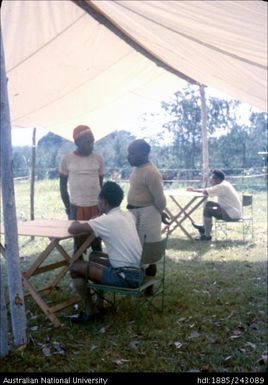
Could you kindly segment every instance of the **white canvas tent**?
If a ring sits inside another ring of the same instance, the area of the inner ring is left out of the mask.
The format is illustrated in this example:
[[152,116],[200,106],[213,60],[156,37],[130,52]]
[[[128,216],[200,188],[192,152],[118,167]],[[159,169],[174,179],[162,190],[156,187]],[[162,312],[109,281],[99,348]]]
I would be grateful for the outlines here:
[[[6,251],[8,266],[9,288],[15,346],[24,343],[26,326],[18,260],[18,249],[12,166],[9,113],[5,74],[7,74],[12,126],[27,127],[42,127],[70,139],[74,125],[83,123],[92,126],[96,140],[116,129],[119,121],[137,106],[142,105],[153,99],[161,100],[165,94],[176,91],[182,84],[182,79],[193,82],[213,86],[235,98],[255,106],[264,111],[267,107],[267,4],[259,0],[253,1],[121,1],[21,0],[3,0],[1,7],[1,32],[5,54],[6,70],[4,66],[3,49],[1,53],[1,161],[5,166],[2,170],[2,182]],[[7,345],[7,331],[5,307],[1,288],[1,320],[5,329],[1,335],[1,343]],[[6,345],[0,352],[1,356],[9,351]],[[21,302],[15,301],[18,292]]]
[[81,123],[90,125],[97,139],[116,129],[122,121],[126,123],[133,113],[142,106],[146,108],[152,101],[159,101],[185,84],[182,79],[211,86],[233,97],[265,111],[267,107],[267,4],[262,1],[130,1],[85,1],[55,0],[51,1],[17,0],[4,0],[1,8],[1,20],[7,71],[12,126],[25,127],[41,127],[70,139],[73,127]]

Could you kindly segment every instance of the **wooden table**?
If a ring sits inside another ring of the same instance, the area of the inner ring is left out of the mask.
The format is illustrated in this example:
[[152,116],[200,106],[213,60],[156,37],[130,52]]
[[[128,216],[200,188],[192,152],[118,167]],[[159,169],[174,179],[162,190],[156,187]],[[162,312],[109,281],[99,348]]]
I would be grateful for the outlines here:
[[[49,306],[41,294],[46,293],[50,293],[58,284],[68,271],[70,263],[79,258],[90,244],[94,238],[93,234],[89,235],[81,246],[72,257],[69,254],[60,243],[61,241],[83,235],[81,234],[71,235],[68,231],[68,227],[74,221],[53,219],[40,219],[36,220],[23,222],[18,222],[18,236],[25,236],[49,238],[49,242],[45,249],[41,253],[34,261],[27,271],[22,272],[22,279],[24,286],[55,327],[62,326],[55,313],[77,302],[78,298],[71,298],[60,303]],[[43,273],[60,268],[53,280],[44,287],[42,288],[35,288],[31,282],[31,278],[36,275]],[[64,258],[54,263],[43,265],[43,264],[55,248],[60,256]],[[0,244],[1,246],[0,252],[5,256],[5,250],[4,246]],[[5,233],[2,225],[1,227],[1,233]],[[84,223],[88,221],[80,221]]]
[[[175,204],[176,209],[173,213],[169,208],[164,209],[170,217],[171,221],[170,225],[163,228],[162,232],[165,232],[168,226],[168,233],[170,234],[178,228],[180,228],[183,232],[189,239],[193,240],[193,238],[189,232],[185,228],[182,223],[187,219],[193,222],[191,215],[195,212],[195,210],[208,198],[201,193],[182,191],[177,193],[166,194],[168,198],[172,200]],[[187,203],[181,203],[183,202],[187,201]]]

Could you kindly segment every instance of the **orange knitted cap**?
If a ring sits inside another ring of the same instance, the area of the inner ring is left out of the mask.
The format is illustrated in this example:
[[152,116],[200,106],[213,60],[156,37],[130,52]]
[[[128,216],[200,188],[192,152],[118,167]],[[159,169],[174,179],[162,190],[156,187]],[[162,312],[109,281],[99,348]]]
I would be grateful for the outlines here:
[[73,131],[73,137],[74,141],[79,137],[89,132],[92,133],[91,129],[88,126],[84,125],[80,125],[76,127]]

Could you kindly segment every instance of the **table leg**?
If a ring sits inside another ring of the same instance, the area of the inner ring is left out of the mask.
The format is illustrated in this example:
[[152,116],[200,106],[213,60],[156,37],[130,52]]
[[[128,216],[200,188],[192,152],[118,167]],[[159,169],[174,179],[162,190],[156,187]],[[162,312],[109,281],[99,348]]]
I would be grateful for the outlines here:
[[[168,235],[172,234],[178,227],[184,232],[186,236],[192,240],[194,239],[191,236],[177,220],[177,219],[181,214],[181,212],[175,216],[172,215],[171,211],[166,208],[165,210],[171,219],[171,223],[167,226],[163,228],[162,233],[165,233],[168,227]],[[172,224],[176,224],[175,225],[172,229]]]
[[23,283],[25,287],[41,309],[46,315],[55,327],[58,327],[63,326],[55,315],[51,310],[51,309],[42,298],[38,291],[34,288],[27,278],[23,275],[22,277]]
[[[45,250],[41,254],[27,272],[22,274],[23,278],[23,282],[25,287],[41,309],[46,315],[55,327],[63,326],[62,325],[56,316],[55,313],[79,301],[79,298],[75,298],[73,297],[60,303],[50,306],[47,305],[47,304],[41,296],[40,292],[45,291],[51,291],[56,286],[69,270],[69,263],[79,258],[92,242],[95,237],[92,233],[74,254],[72,258],[69,255],[59,243],[59,240],[52,240]],[[53,270],[53,267],[59,267],[64,261],[66,264],[56,276],[52,282],[46,286],[46,288],[39,290],[35,289],[30,282],[30,278],[34,275],[40,274],[46,271]],[[49,265],[40,268],[41,263],[47,258],[50,253],[55,247],[66,260]]]
[[[171,219],[171,224],[170,222],[168,234],[170,235],[172,233],[179,227],[183,232],[189,239],[193,240],[192,236],[187,232],[187,231],[181,224],[186,218],[186,216],[184,216],[179,222],[178,219],[184,212],[181,209],[180,212],[174,216],[166,207],[165,211],[167,212]],[[163,232],[167,229],[165,227],[162,232]],[[173,223],[175,225],[172,227]]]
[[37,271],[39,267],[44,261],[55,247],[58,241],[54,239],[55,240],[51,240],[51,241],[46,248],[39,256],[31,266],[24,274],[27,279],[31,277]]
[[[181,206],[172,195],[171,198],[176,205],[178,206],[181,211],[180,212],[180,216],[183,212],[184,215],[184,219],[186,219],[186,216],[193,224],[193,221],[190,214],[192,214],[207,198],[206,196],[202,197],[193,197],[189,203],[184,207]],[[198,198],[199,200],[194,207],[192,207],[188,213],[187,210]]]
[[[166,210],[170,216],[172,220],[171,224],[168,226],[171,226],[174,222],[175,224],[174,228],[170,228],[169,234],[176,230],[179,227],[190,240],[193,240],[193,238],[183,226],[182,224],[187,218],[192,222],[191,214],[207,199],[204,195],[204,197],[193,197],[184,207],[178,203],[174,196],[170,196],[170,197],[180,210],[175,216],[168,210]],[[198,199],[200,200],[193,206],[192,207],[193,203]],[[183,216],[179,221],[178,219],[182,216]]]
[[71,257],[69,255],[59,243],[56,243],[55,247],[56,247],[60,254],[63,256],[67,263],[69,263],[71,259]]

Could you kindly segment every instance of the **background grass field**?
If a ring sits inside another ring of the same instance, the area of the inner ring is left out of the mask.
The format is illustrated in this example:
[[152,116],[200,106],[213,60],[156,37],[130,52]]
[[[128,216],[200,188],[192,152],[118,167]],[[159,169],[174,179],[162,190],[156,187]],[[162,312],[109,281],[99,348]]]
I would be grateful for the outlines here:
[[[165,301],[165,310],[162,315],[151,310],[145,311],[144,323],[138,329],[135,300],[123,299],[117,313],[108,314],[104,319],[84,326],[73,325],[63,317],[73,312],[72,307],[58,314],[65,328],[55,329],[30,297],[26,297],[26,306],[29,344],[26,349],[12,349],[10,354],[1,361],[1,372],[178,372],[264,372],[267,364],[267,270],[267,222],[267,197],[265,192],[254,193],[254,240],[243,242],[240,224],[230,224],[230,238],[209,242],[191,242],[178,230],[171,235],[168,242]],[[58,181],[41,181],[36,183],[35,218],[65,218],[65,214],[59,193]],[[22,270],[43,250],[47,242],[43,240],[19,237]],[[29,182],[16,183],[16,200],[18,220],[29,220]],[[52,302],[70,296],[70,278],[67,274],[59,288],[51,293],[48,300]],[[40,275],[35,278],[37,284],[48,279],[47,275]],[[195,215],[195,221],[201,222],[201,208]],[[72,241],[65,241],[65,247],[72,251]],[[194,230],[189,223],[187,229],[194,235]],[[10,341],[12,344],[12,334],[10,329]]]

